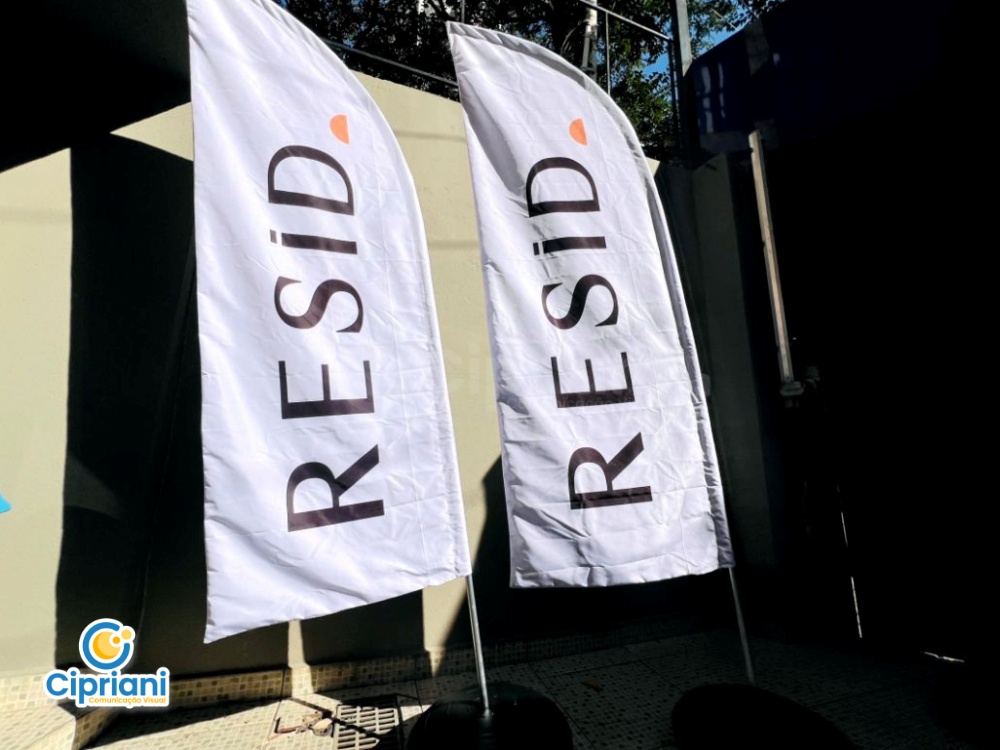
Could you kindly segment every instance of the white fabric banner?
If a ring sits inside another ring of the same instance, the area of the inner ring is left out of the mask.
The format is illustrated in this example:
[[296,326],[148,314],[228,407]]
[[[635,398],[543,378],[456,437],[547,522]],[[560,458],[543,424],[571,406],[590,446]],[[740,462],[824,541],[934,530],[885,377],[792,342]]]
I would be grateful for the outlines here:
[[591,80],[560,57],[532,43],[494,32],[451,22],[449,31],[464,111],[477,211],[502,443],[502,454],[511,542],[511,584],[518,587],[618,585],[703,573],[733,564],[717,462],[695,347],[662,206],[634,131],[623,113]]
[[205,523],[209,594],[206,642],[267,624],[318,616],[390,598],[468,574],[470,569],[453,436],[422,221],[412,181],[395,137],[368,93],[322,41],[270,0],[188,0],[195,141],[195,191],[198,297],[203,393],[202,428],[206,483]]

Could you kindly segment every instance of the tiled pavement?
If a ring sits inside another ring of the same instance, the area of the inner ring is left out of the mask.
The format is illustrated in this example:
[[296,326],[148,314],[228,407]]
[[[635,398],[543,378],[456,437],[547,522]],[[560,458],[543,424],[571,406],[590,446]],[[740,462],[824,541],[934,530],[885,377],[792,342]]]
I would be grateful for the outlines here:
[[[487,670],[490,680],[531,687],[555,700],[573,727],[577,750],[650,750],[674,747],[669,712],[684,691],[705,683],[746,682],[738,639],[729,631],[715,631]],[[392,726],[398,720],[405,734],[422,711],[436,700],[467,695],[476,678],[468,674],[274,700],[167,712],[121,712],[114,724],[87,747],[114,750],[273,750],[312,748],[330,750],[397,750],[402,739]],[[956,667],[921,656],[899,658],[872,655],[859,650],[790,644],[755,638],[751,642],[758,684],[817,711],[838,726],[859,748],[886,749],[951,748],[958,750],[981,747],[942,720],[938,707],[947,671]],[[321,736],[303,728],[321,717],[339,718],[329,735]],[[382,697],[382,709],[369,705],[373,697]]]

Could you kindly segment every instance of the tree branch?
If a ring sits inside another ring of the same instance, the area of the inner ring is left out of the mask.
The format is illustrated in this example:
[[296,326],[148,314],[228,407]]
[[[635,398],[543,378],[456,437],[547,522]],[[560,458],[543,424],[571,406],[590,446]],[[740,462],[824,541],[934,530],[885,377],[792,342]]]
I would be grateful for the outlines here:
[[438,14],[449,20],[454,20],[448,11],[446,6],[439,0],[425,0]]

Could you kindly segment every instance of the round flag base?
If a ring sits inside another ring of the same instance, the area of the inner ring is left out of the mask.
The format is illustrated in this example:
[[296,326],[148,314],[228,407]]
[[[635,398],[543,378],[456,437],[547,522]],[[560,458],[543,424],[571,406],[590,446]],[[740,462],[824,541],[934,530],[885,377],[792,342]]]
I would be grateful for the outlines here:
[[851,750],[854,746],[843,733],[823,717],[784,697],[750,685],[730,684],[700,686],[685,693],[677,702],[672,713],[672,719],[675,745],[682,750],[706,750],[710,748],[763,747],[779,750],[787,750],[807,748],[811,750]]
[[[573,750],[572,732],[566,719],[553,701],[531,689],[505,683],[489,685],[490,713],[484,712],[481,698],[473,697],[456,700],[436,702],[421,715],[411,730],[405,750]],[[478,694],[478,687],[467,690],[470,695]]]

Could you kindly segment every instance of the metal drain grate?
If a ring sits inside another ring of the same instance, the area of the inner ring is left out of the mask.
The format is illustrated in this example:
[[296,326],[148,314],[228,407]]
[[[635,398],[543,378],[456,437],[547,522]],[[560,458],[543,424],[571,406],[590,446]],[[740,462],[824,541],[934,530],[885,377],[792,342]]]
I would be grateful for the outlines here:
[[401,712],[396,695],[384,695],[368,698],[355,699],[341,704],[337,707],[333,734],[333,745],[336,750],[403,750],[403,729]]

